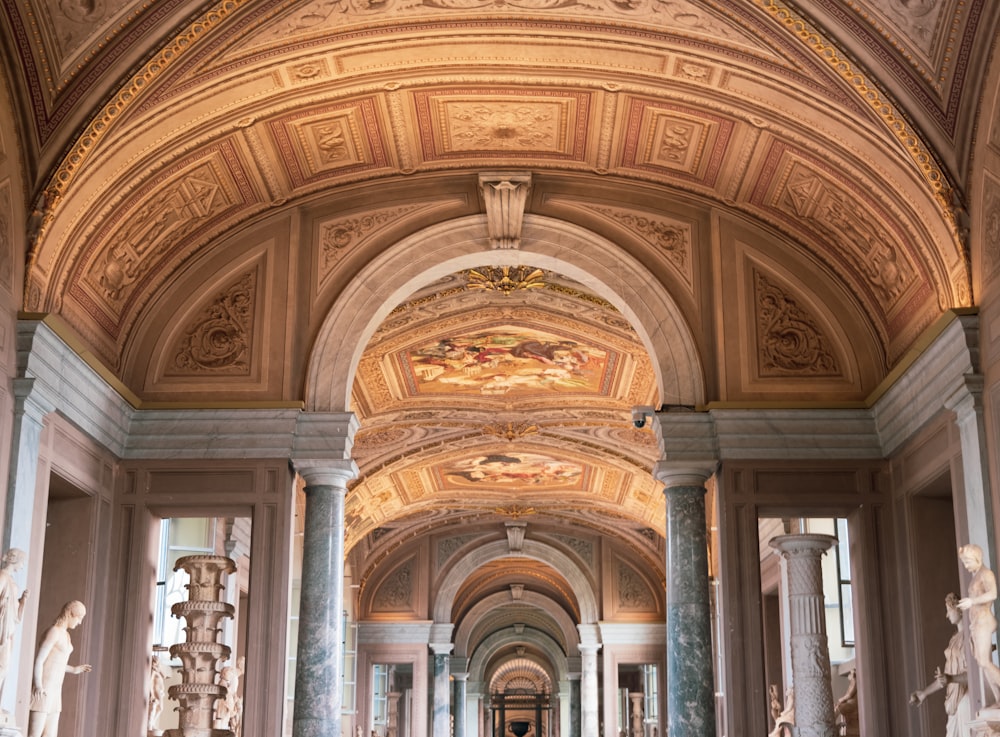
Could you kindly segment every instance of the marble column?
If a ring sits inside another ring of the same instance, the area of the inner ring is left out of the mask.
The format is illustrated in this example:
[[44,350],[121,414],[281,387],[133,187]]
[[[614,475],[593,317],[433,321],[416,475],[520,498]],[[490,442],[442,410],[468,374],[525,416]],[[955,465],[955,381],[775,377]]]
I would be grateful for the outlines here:
[[707,530],[705,504],[705,483],[712,472],[708,469],[677,469],[661,462],[655,469],[656,478],[665,484],[666,522],[667,631],[668,737],[703,737],[716,735],[715,693],[714,682]]
[[833,703],[829,650],[827,636],[821,561],[823,555],[837,540],[829,535],[809,534],[778,536],[768,543],[781,554],[787,566],[792,672],[795,708],[795,726],[792,733],[797,737],[834,737],[837,733]]
[[467,727],[467,691],[468,673],[463,673],[457,672],[453,674],[454,682],[454,737],[466,737]]
[[[0,555],[13,548],[31,552],[35,524],[36,488],[42,430],[45,414],[52,411],[52,407],[42,405],[33,394],[34,378],[13,379],[15,403],[10,455],[11,461],[8,473],[5,524]],[[17,666],[22,648],[28,646],[22,639],[22,625],[14,628],[9,667],[3,687],[0,709],[0,736],[20,733],[13,723],[18,691],[22,690],[20,678],[21,670]],[[30,587],[29,566],[37,571],[43,563],[40,559],[26,560],[24,576],[29,583],[24,588]],[[30,692],[30,676],[26,686]]]
[[436,737],[446,737],[451,734],[450,689],[450,653],[453,647],[453,643],[431,643],[430,646],[433,652],[433,697],[432,734]]
[[569,718],[567,719],[568,733],[569,737],[581,737],[581,683],[580,674],[571,674],[570,679],[570,699]]
[[326,464],[299,470],[306,483],[301,591],[292,737],[340,737],[343,684],[343,648],[345,504],[346,484],[356,476],[357,470],[353,461],[331,461]]
[[599,704],[597,654],[600,644],[580,644],[578,647],[581,654],[581,661],[580,698],[581,702],[580,717],[580,731],[581,737],[599,737]]

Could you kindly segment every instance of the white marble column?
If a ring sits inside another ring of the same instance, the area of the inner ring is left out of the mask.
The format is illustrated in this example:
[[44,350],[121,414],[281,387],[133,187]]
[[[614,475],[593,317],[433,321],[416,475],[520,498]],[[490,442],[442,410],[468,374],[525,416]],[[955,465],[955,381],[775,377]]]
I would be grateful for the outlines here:
[[794,737],[834,737],[837,733],[833,703],[829,650],[827,637],[821,560],[826,551],[836,542],[836,538],[826,535],[812,534],[780,535],[768,543],[779,552],[786,561],[787,568],[792,670],[795,708]]
[[599,737],[599,702],[597,656],[600,644],[582,644],[578,646],[581,656],[580,700],[581,704],[580,713],[580,737]]
[[[13,548],[30,551],[34,526],[36,486],[43,418],[51,408],[39,404],[31,393],[34,379],[14,379],[15,411],[12,433],[11,464],[9,470],[3,534],[3,544],[0,555]],[[19,734],[13,720],[18,692],[22,690],[19,680],[21,670],[18,665],[23,645],[22,626],[14,628],[9,668],[2,689],[0,709],[10,713],[2,730],[12,730],[1,734]],[[36,570],[42,566],[42,560],[26,560],[23,575],[28,579],[28,566]],[[26,684],[30,692],[30,678]]]
[[357,469],[352,460],[326,462],[297,469],[305,481],[306,504],[304,518],[303,557],[293,720],[293,737],[340,737],[343,684],[344,541],[345,537],[344,505],[347,483],[357,475]]
[[983,551],[984,565],[993,568],[995,537],[993,526],[990,522],[993,518],[993,514],[983,402],[983,377],[979,375],[966,376],[961,387],[945,400],[945,406],[954,412],[962,450],[961,455],[963,474],[965,522],[968,526],[968,541],[979,545]]
[[466,737],[467,731],[467,686],[469,673],[464,672],[455,672],[452,676],[454,680],[454,737]]
[[429,646],[433,653],[433,689],[432,734],[436,737],[448,737],[451,733],[450,691],[451,687],[450,674],[450,654],[454,645],[450,642],[430,642]]

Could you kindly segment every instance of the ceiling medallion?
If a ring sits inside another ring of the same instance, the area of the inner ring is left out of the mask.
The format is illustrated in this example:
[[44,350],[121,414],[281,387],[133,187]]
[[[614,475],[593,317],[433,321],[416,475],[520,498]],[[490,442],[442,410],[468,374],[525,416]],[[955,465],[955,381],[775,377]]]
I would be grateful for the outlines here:
[[513,441],[538,432],[538,426],[527,422],[509,422],[505,423],[494,423],[483,427],[483,434],[488,435],[492,435],[503,438],[509,441]]
[[513,291],[543,288],[547,285],[543,281],[544,271],[525,266],[506,266],[498,267],[490,266],[477,269],[470,269],[467,274],[468,282],[466,288],[499,291],[508,297]]

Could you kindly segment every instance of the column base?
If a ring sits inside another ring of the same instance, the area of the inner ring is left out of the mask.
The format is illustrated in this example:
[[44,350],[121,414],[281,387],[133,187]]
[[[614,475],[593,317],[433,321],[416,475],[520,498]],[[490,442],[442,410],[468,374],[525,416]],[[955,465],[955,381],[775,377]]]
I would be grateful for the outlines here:
[[21,737],[22,733],[19,727],[15,726],[13,714],[5,710],[0,710],[0,737]]

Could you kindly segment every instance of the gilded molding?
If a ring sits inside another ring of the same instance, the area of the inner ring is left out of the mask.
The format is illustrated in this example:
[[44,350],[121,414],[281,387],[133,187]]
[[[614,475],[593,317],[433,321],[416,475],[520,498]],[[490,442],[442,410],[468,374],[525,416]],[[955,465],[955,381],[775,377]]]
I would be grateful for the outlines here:
[[48,206],[45,211],[45,218],[39,231],[40,236],[51,219],[55,206],[62,197],[89,155],[114,121],[141,98],[143,91],[175,64],[198,39],[212,30],[249,0],[222,0],[193,22],[144,65],[115,96],[88,125],[86,129],[76,140],[72,148],[49,181],[44,196]]
[[866,74],[854,68],[849,60],[841,56],[838,49],[805,19],[779,0],[754,0],[756,4],[789,29],[817,55],[839,74],[868,106],[872,109],[906,149],[929,186],[947,222],[951,225],[957,242],[961,241],[957,226],[953,190],[934,154],[911,127],[879,88],[871,82]]

